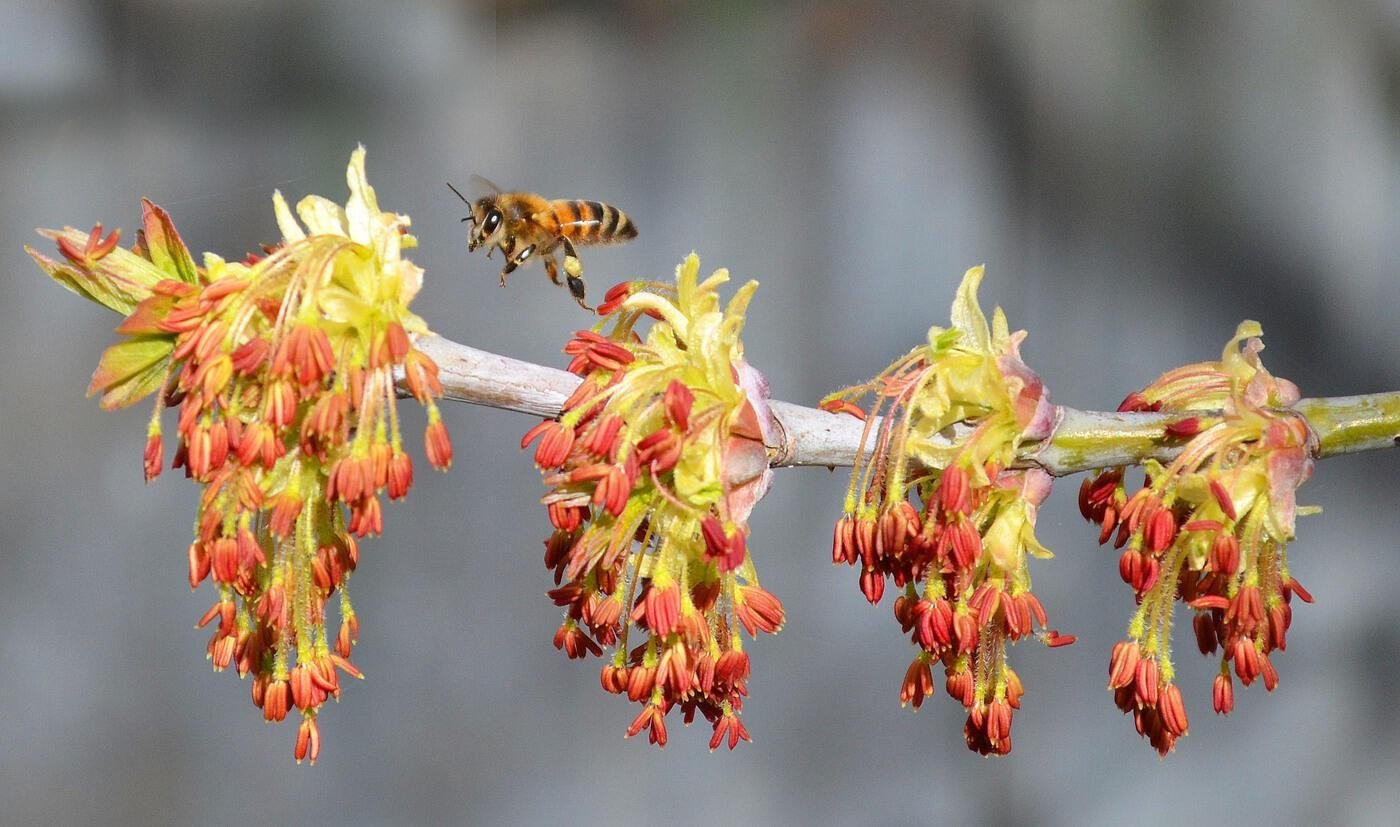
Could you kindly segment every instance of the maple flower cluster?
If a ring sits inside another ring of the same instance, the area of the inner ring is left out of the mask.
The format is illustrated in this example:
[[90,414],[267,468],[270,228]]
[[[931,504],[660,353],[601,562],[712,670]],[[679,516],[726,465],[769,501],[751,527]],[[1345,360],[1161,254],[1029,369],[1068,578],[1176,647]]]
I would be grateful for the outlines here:
[[1307,512],[1296,505],[1295,491],[1311,475],[1316,439],[1303,416],[1291,409],[1301,396],[1292,382],[1272,376],[1259,361],[1261,328],[1254,322],[1243,322],[1219,359],[1173,369],[1125,400],[1119,410],[1180,413],[1167,427],[1167,435],[1185,444],[1171,463],[1145,462],[1143,486],[1128,496],[1122,468],[1109,469],[1083,482],[1079,500],[1085,518],[1100,525],[1100,541],[1121,549],[1120,576],[1134,591],[1140,605],[1129,626],[1128,639],[1115,645],[1109,666],[1109,686],[1120,709],[1133,715],[1137,731],[1163,756],[1188,729],[1188,720],[1171,659],[1174,602],[1179,599],[1192,609],[1196,645],[1206,656],[1220,651],[1220,668],[1213,685],[1214,711],[1227,715],[1234,707],[1234,675],[1245,687],[1260,679],[1271,692],[1279,679],[1270,655],[1285,650],[1293,597],[1313,600],[1289,573],[1285,545],[1294,538],[1296,515]]
[[[1011,752],[1010,724],[1025,689],[1007,661],[1007,643],[1034,636],[1054,647],[1074,640],[1045,629],[1046,611],[1032,592],[1027,558],[1051,556],[1034,535],[1037,508],[1050,491],[1051,477],[1042,470],[1012,468],[1019,446],[1050,435],[1054,413],[1042,381],[1019,357],[1024,332],[1011,333],[1000,307],[989,324],[976,299],[984,268],[967,271],[953,306],[951,328],[932,327],[927,344],[914,349],[870,382],[835,393],[822,402],[827,410],[848,412],[866,420],[861,451],[833,537],[832,562],[860,568],[860,588],[872,605],[882,600],[888,580],[900,591],[894,605],[895,618],[918,650],[901,684],[901,702],[917,709],[935,690],[933,666],[942,664],[948,694],[969,711],[964,733],[968,746],[984,756]],[[867,412],[855,404],[867,394],[875,398]]]
[[[524,435],[522,448],[538,440],[533,456],[551,490],[543,499],[555,531],[545,543],[545,561],[558,586],[548,594],[565,615],[553,642],[571,658],[602,655],[604,646],[615,649],[600,672],[603,690],[628,697],[643,707],[627,731],[628,738],[645,730],[651,743],[665,746],[667,713],[679,705],[686,725],[699,713],[713,726],[710,749],[751,739],[740,717],[751,665],[740,634],[777,633],[785,614],[779,599],[760,586],[748,548],[748,515],[771,482],[764,439],[771,426],[765,381],[744,359],[740,338],[746,307],[758,283],[748,281],[723,308],[716,290],[729,279],[724,269],[699,282],[699,260],[693,253],[677,268],[675,285],[628,281],[611,289],[599,311],[605,318],[592,330],[578,331],[563,351],[573,357],[568,369],[584,378],[557,419],[546,420]],[[655,320],[642,338],[637,328],[644,316]]]
[[[448,468],[452,447],[434,400],[441,394],[436,365],[412,343],[428,326],[407,308],[420,287],[422,270],[400,256],[413,244],[408,217],[381,211],[365,175],[362,147],[353,154],[347,173],[351,196],[344,207],[312,195],[297,204],[300,225],[278,192],[273,201],[283,241],[240,263],[209,254],[197,266],[163,209],[143,201],[143,226],[132,251],[119,247],[116,232],[40,231],[56,242],[62,261],[29,251],[44,270],[65,286],[127,316],[116,331],[130,337],[105,351],[89,387],[109,410],[157,393],[143,461],[148,482],[163,467],[162,407],[177,408],[177,445],[172,464],[204,488],[187,557],[190,586],[210,579],[217,597],[198,625],[213,627],[206,651],[215,669],[253,675],[252,698],[268,722],[282,721],[293,708],[301,712],[294,757],[315,761],[321,747],[317,715],[326,699],[340,697],[340,674],[363,677],[349,659],[359,626],[345,587],[358,562],[357,538],[382,532],[381,494],[401,499],[413,484],[413,465],[403,445],[396,405],[395,371],[401,371],[411,392],[427,408],[426,453],[433,466]],[[333,639],[328,629],[327,604],[338,592],[340,625]]]

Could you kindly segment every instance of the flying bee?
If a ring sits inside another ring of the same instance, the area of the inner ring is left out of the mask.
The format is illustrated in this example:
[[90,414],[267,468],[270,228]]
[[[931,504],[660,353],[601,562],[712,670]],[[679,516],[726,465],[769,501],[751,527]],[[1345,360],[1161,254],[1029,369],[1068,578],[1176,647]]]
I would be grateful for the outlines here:
[[498,247],[507,259],[500,274],[500,284],[504,288],[508,274],[533,259],[543,260],[547,275],[554,284],[561,284],[559,254],[569,291],[582,308],[592,310],[585,302],[586,292],[576,245],[610,244],[624,242],[637,236],[635,224],[617,207],[594,201],[563,199],[550,200],[530,192],[505,192],[484,178],[472,176],[473,189],[482,192],[473,202],[448,182],[449,187],[472,211],[461,220],[471,223],[468,239],[468,250],[486,247],[488,257]]

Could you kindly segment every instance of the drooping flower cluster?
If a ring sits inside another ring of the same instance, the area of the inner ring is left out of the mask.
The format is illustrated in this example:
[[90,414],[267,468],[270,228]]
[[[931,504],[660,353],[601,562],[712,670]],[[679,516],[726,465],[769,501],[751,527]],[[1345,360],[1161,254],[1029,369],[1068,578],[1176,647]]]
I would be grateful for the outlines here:
[[1316,440],[1304,417],[1290,409],[1300,399],[1296,385],[1271,375],[1259,360],[1261,328],[1254,322],[1242,323],[1219,361],[1199,363],[1172,370],[1123,402],[1120,411],[1180,413],[1167,426],[1167,436],[1183,442],[1179,455],[1167,465],[1148,460],[1142,487],[1128,497],[1123,468],[1112,468],[1083,483],[1079,504],[1086,519],[1101,525],[1100,540],[1122,550],[1119,573],[1136,594],[1139,607],[1130,624],[1127,639],[1114,646],[1109,669],[1109,686],[1121,711],[1133,714],[1137,731],[1164,756],[1187,731],[1188,720],[1171,659],[1174,602],[1179,599],[1193,609],[1195,640],[1202,654],[1222,653],[1213,691],[1215,712],[1228,715],[1235,703],[1231,669],[1245,687],[1260,678],[1270,692],[1279,682],[1270,654],[1285,649],[1293,598],[1313,599],[1290,575],[1284,546],[1293,539],[1298,508],[1294,491],[1311,473]]
[[[822,403],[827,410],[848,412],[866,419],[861,454],[874,436],[872,450],[857,462],[833,542],[833,563],[859,566],[861,590],[872,604],[881,601],[888,580],[901,590],[894,607],[895,616],[918,650],[903,679],[900,701],[918,708],[934,691],[933,665],[942,664],[948,693],[969,711],[964,734],[970,748],[984,755],[1006,755],[1011,749],[1010,726],[1024,690],[1020,679],[1007,663],[1006,644],[1032,635],[1055,647],[1074,640],[1047,629],[1044,608],[1031,590],[1027,556],[1052,556],[1033,536],[1037,508],[1049,491],[1052,479],[1042,470],[1012,468],[1020,445],[1047,437],[1053,424],[1053,409],[1040,378],[1023,362],[1018,351],[1025,332],[1011,333],[999,307],[989,327],[975,296],[984,271],[979,267],[967,271],[952,309],[952,327],[930,329],[928,343],[915,349],[871,382],[838,392]],[[867,414],[855,403],[867,393],[875,398]]]
[[[571,658],[602,655],[604,646],[616,649],[601,673],[602,688],[643,705],[626,734],[647,730],[651,743],[666,745],[666,715],[678,705],[688,725],[699,712],[712,726],[711,750],[726,742],[730,749],[750,737],[739,716],[751,667],[739,631],[777,633],[785,617],[780,601],[760,586],[747,546],[747,517],[770,483],[764,437],[771,424],[764,379],[744,361],[740,337],[745,311],[757,283],[750,281],[722,309],[716,289],[729,279],[724,269],[698,282],[699,259],[692,253],[677,269],[676,285],[630,281],[613,287],[599,311],[606,318],[592,331],[579,331],[563,350],[574,358],[568,369],[584,378],[557,420],[546,420],[525,435],[522,448],[538,439],[534,457],[552,491],[543,498],[555,531],[545,543],[545,562],[558,586],[548,594],[566,612],[554,644]],[[642,338],[636,328],[644,315],[656,319]]]
[[[351,194],[345,208],[314,195],[298,203],[299,226],[279,192],[273,200],[283,242],[244,262],[229,262],[209,253],[198,267],[163,210],[143,201],[143,228],[131,252],[100,231],[41,231],[56,242],[64,261],[29,252],[49,274],[65,286],[127,316],[117,331],[131,337],[105,352],[90,386],[107,409],[127,406],[158,390],[144,457],[147,481],[159,474],[163,461],[161,408],[178,408],[177,443],[173,464],[203,488],[188,563],[191,588],[211,579],[218,597],[198,625],[214,627],[206,652],[217,671],[233,666],[241,677],[253,673],[252,698],[268,721],[282,721],[293,707],[302,714],[294,757],[316,759],[321,745],[316,715],[327,698],[340,696],[339,672],[362,677],[348,659],[358,634],[358,621],[344,588],[358,561],[357,537],[382,532],[381,492],[401,499],[413,484],[413,465],[401,442],[393,373],[402,371],[409,390],[428,410],[426,449],[430,462],[445,470],[451,462],[451,444],[433,399],[441,395],[436,365],[412,343],[427,325],[407,308],[421,284],[422,270],[399,255],[414,244],[408,217],[381,211],[365,176],[363,147],[353,154],[347,173]],[[341,625],[334,640],[327,631],[327,601],[339,592]]]

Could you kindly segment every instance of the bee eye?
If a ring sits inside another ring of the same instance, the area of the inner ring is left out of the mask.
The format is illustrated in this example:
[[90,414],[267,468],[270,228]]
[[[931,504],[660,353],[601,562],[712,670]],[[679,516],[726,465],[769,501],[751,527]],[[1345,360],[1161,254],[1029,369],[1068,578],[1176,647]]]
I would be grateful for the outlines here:
[[502,216],[499,210],[492,209],[487,215],[483,223],[483,230],[488,235],[496,230],[500,224]]

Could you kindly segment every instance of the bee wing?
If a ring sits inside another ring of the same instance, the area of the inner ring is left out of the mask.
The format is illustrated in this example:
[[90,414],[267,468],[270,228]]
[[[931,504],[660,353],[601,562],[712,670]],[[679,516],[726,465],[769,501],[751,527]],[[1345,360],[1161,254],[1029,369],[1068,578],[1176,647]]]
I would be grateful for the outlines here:
[[473,198],[479,198],[485,196],[498,196],[504,191],[499,187],[489,180],[481,176],[473,174],[469,180],[469,189]]

